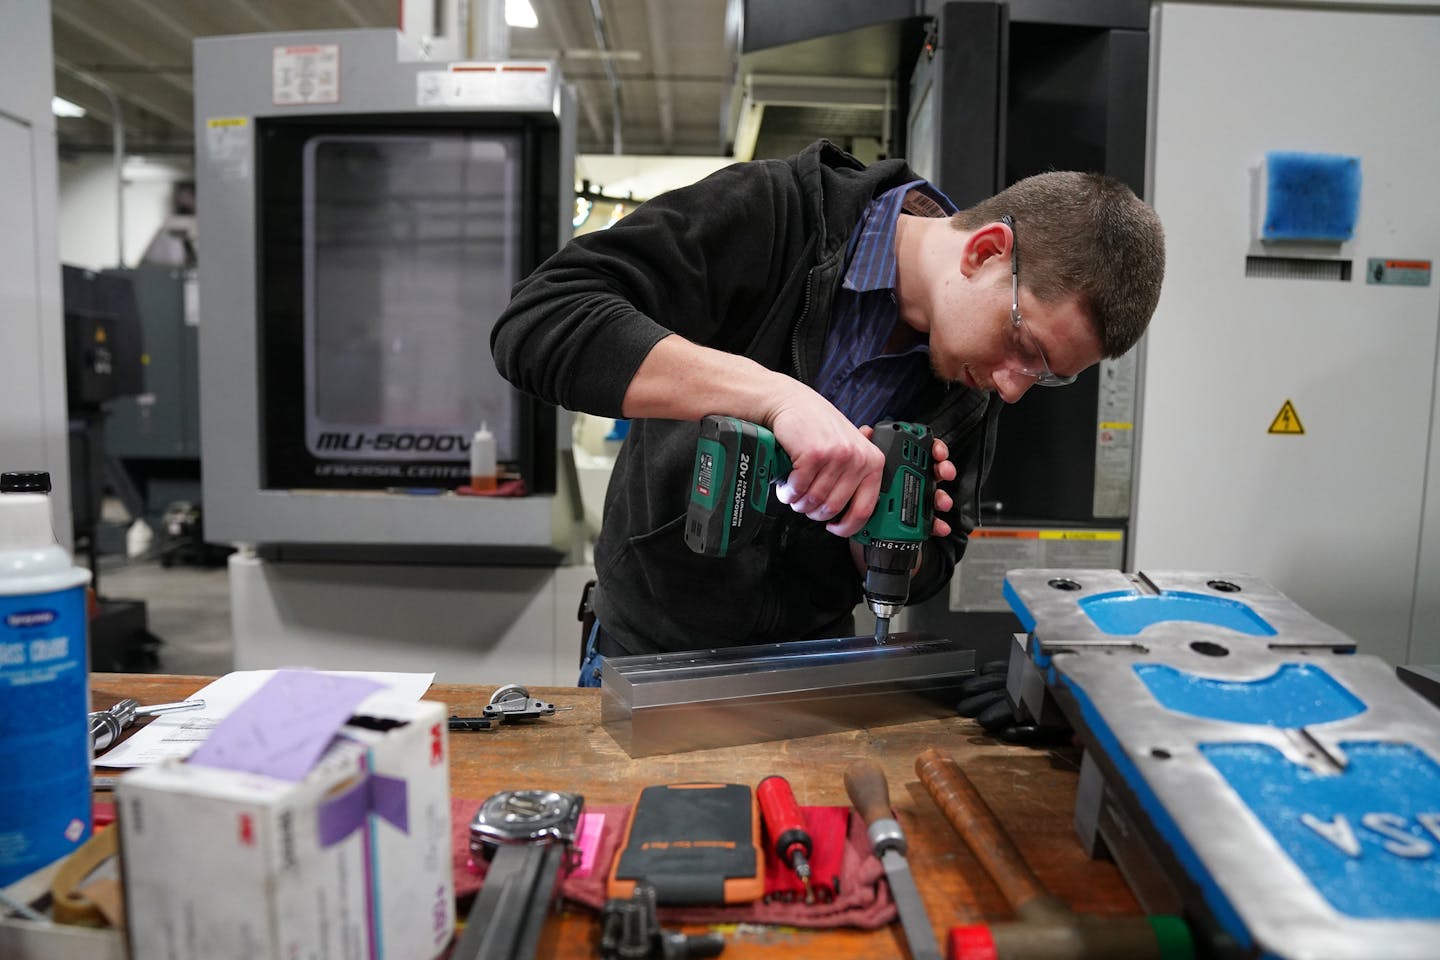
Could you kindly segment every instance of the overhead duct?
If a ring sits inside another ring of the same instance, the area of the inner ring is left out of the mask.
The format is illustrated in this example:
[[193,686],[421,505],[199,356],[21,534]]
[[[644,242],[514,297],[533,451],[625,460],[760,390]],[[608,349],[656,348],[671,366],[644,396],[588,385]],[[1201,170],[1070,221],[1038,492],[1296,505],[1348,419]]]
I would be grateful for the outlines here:
[[[782,31],[748,16],[732,111],[733,155],[738,160],[787,156],[818,138],[831,139],[866,161],[895,151],[896,117],[904,111],[897,79],[908,47],[912,56],[923,35],[923,19],[911,17],[867,24],[847,31],[799,39],[793,29]],[[807,23],[833,26],[834,20],[813,16]]]
[[751,74],[743,77],[739,116],[734,141],[734,156],[738,161],[786,154],[819,137],[846,144],[856,138],[875,139],[880,153],[890,152],[891,115],[895,107],[895,83],[891,80],[858,77]]

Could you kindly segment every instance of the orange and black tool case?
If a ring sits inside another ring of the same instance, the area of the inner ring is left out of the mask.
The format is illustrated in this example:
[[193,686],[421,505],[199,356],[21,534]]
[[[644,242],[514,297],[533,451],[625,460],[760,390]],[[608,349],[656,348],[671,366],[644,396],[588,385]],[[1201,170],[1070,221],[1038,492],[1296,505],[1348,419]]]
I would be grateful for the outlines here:
[[682,905],[743,903],[759,899],[764,891],[764,861],[760,835],[760,819],[753,790],[744,784],[695,783],[651,786],[642,790],[633,808],[624,839],[611,869],[607,892],[610,897],[630,898],[638,881],[653,884],[659,904]]

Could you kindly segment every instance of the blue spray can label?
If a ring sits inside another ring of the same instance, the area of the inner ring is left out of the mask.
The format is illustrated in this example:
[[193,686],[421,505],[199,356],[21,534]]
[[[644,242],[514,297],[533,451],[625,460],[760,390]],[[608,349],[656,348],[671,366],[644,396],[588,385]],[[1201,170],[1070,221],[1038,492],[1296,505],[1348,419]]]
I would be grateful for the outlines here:
[[5,886],[69,854],[89,836],[91,824],[90,760],[86,582],[91,578],[55,541],[51,523],[47,473],[0,473],[0,752],[10,772],[0,779],[0,886]]
[[0,597],[0,753],[15,774],[0,781],[0,886],[6,885],[70,853],[89,836],[91,811],[85,587],[79,586],[50,593]]

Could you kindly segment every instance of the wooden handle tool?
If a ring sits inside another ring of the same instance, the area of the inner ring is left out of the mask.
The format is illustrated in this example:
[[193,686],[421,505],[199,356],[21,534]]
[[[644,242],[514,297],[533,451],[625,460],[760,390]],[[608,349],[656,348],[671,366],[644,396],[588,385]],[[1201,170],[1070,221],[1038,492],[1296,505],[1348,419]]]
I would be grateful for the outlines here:
[[930,748],[916,759],[916,771],[921,781],[951,824],[974,853],[1012,907],[1019,913],[1023,905],[1042,897],[1051,900],[1044,888],[996,817],[959,765],[950,756]]

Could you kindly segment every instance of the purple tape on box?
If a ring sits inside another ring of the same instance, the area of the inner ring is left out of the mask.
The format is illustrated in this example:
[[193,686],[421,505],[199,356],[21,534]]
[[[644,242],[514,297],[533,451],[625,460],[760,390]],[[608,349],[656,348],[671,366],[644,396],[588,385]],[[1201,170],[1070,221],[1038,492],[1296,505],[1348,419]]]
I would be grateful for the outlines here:
[[364,826],[372,812],[404,833],[408,833],[407,783],[399,778],[371,775],[348,790],[321,805],[318,812],[318,834],[321,847],[329,847]]
[[221,721],[189,759],[192,764],[255,773],[293,782],[304,778],[327,748],[340,726],[352,715],[357,704],[385,685],[367,678],[306,671],[281,670]]

